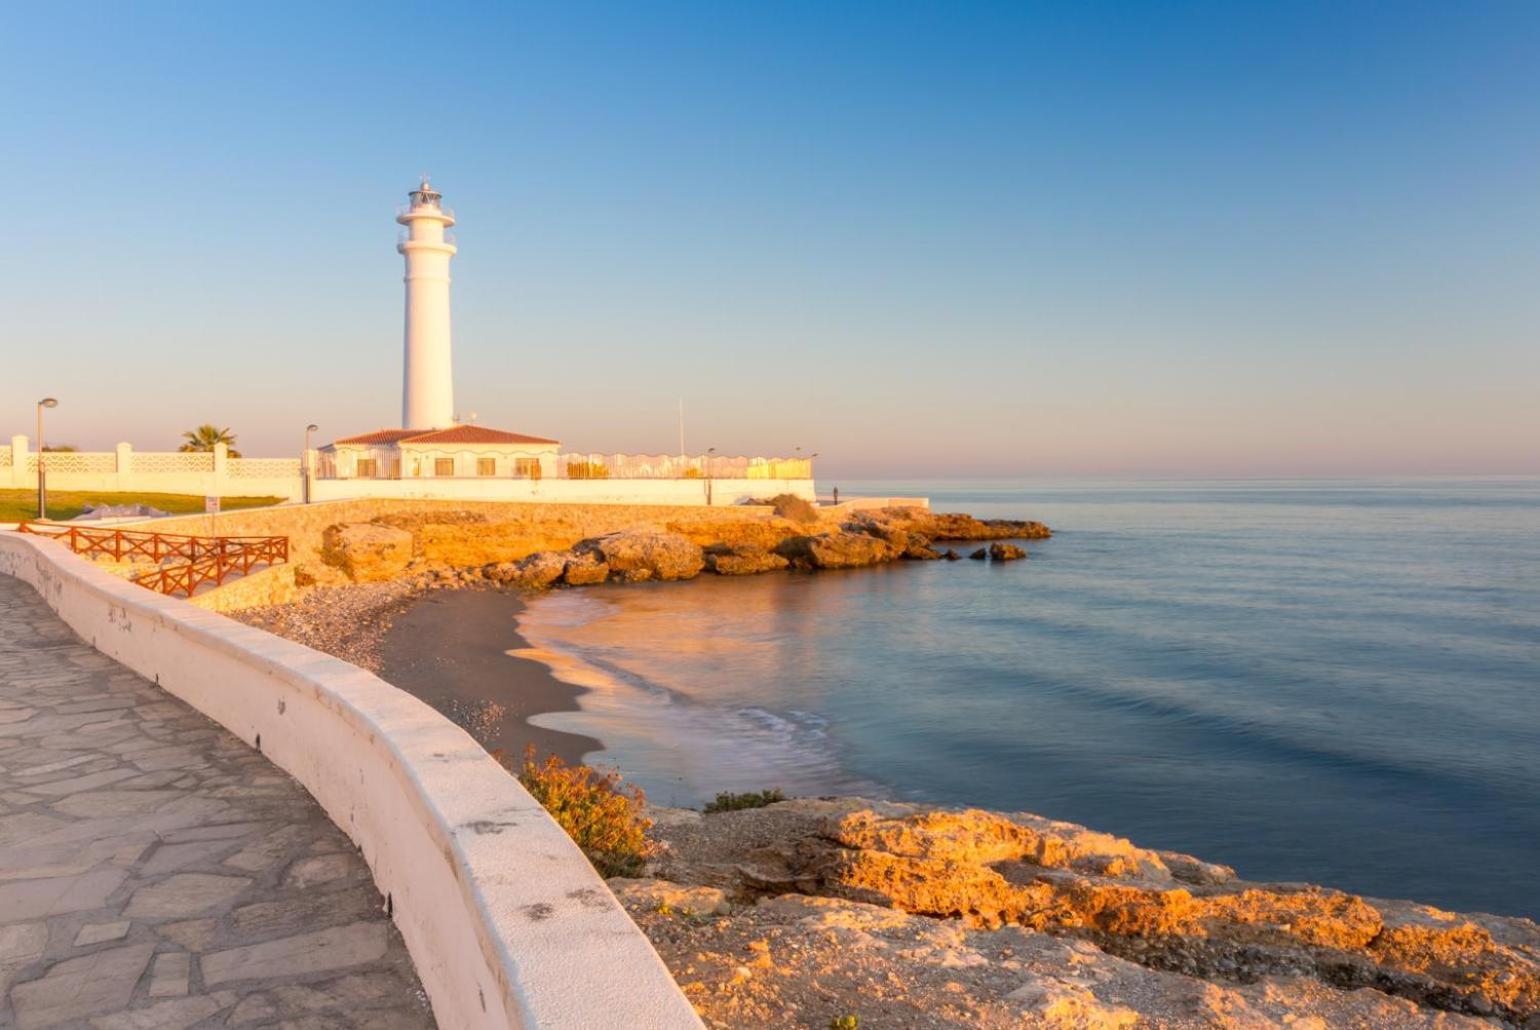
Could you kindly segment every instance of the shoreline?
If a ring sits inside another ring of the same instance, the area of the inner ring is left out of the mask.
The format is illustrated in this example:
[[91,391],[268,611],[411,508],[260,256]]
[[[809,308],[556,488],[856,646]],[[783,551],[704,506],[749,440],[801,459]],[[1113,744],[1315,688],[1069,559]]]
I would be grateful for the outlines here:
[[[591,689],[558,678],[553,668],[536,657],[539,653],[518,631],[517,617],[527,602],[514,593],[490,590],[428,591],[412,597],[382,634],[380,677],[438,709],[464,728],[488,751],[517,763],[532,743],[541,755],[550,753],[573,765],[604,745],[594,737],[535,726],[529,720],[539,715],[580,710],[579,698]],[[436,642],[431,650],[419,646],[423,638]]]
[[[899,1025],[1106,1025],[1110,1026],[1353,1025],[1528,1027],[1540,1018],[1540,927],[1523,917],[1454,911],[1301,883],[1254,881],[1193,855],[1141,847],[1124,837],[1026,813],[845,796],[795,797],[770,807],[712,814],[648,805],[657,850],[637,879],[610,879],[610,886],[710,1026],[763,1025],[773,1017],[816,1030],[842,1013],[859,1013]],[[487,589],[392,590],[376,585],[327,592],[313,607],[356,621],[360,609],[345,598],[356,591],[367,614],[346,641],[391,683],[445,712],[491,752],[535,745],[575,762],[600,741],[529,724],[542,711],[577,710],[588,688],[559,679],[517,627],[527,599],[513,592]],[[493,719],[473,702],[486,700],[490,683],[500,710]]]
[[[237,620],[355,664],[431,706],[471,734],[483,748],[517,763],[529,743],[572,764],[603,745],[593,737],[534,726],[528,720],[542,714],[579,710],[578,698],[589,689],[557,678],[547,664],[530,658],[537,653],[518,632],[516,618],[526,600],[514,591],[472,588],[424,589],[400,582],[319,587],[297,602],[227,613]],[[468,619],[462,609],[469,603],[476,615]],[[420,645],[425,638],[434,642],[430,648]],[[487,697],[494,684],[497,697]]]

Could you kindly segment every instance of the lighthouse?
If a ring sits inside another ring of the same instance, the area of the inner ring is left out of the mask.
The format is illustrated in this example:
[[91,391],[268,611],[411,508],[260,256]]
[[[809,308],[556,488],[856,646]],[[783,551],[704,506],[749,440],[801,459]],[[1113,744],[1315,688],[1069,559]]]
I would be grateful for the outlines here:
[[458,250],[445,230],[454,224],[453,213],[442,206],[442,197],[424,176],[418,189],[409,193],[410,203],[395,219],[406,228],[396,250],[405,257],[405,313],[402,428],[428,431],[454,425],[454,412],[451,358],[450,261]]

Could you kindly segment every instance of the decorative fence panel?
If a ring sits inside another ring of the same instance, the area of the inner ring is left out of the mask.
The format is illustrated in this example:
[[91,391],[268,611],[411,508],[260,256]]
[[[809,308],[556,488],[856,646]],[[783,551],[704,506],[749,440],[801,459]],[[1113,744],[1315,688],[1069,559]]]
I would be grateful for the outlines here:
[[168,452],[156,453],[133,453],[131,465],[131,472],[142,474],[180,474],[210,472],[214,471],[214,455],[210,452],[190,452],[186,453]]
[[227,476],[238,479],[296,477],[300,475],[301,465],[299,459],[273,458],[238,458],[228,460],[226,466]]
[[115,452],[45,452],[42,456],[45,468],[50,475],[61,474],[109,474],[117,471],[117,456]]
[[[813,478],[812,458],[782,458],[706,455],[631,454],[590,452],[582,453],[479,451],[469,448],[452,452],[460,459],[452,464],[453,472],[435,476],[436,464],[430,457],[421,460],[417,477],[407,471],[407,478],[489,478],[599,480],[614,479],[740,479],[797,480]],[[374,457],[372,465],[359,463],[358,456],[344,456],[327,450],[316,453],[315,474],[317,479],[402,478],[401,463],[385,463]],[[497,471],[476,476],[477,457],[496,459],[485,467]]]

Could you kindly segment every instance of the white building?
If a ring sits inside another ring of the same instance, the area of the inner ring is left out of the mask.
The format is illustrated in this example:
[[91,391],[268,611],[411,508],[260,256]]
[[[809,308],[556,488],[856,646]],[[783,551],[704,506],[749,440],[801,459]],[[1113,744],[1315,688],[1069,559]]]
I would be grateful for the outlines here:
[[455,422],[451,352],[450,261],[458,250],[447,229],[455,224],[454,216],[425,176],[395,220],[406,227],[396,248],[405,258],[405,295],[402,426],[339,439],[319,450],[318,473],[322,478],[394,479],[487,477],[533,479],[556,477],[557,440]]
[[323,476],[330,478],[390,479],[494,477],[528,479],[555,478],[558,474],[557,463],[558,441],[471,425],[456,425],[437,430],[387,429],[341,439],[322,449]]

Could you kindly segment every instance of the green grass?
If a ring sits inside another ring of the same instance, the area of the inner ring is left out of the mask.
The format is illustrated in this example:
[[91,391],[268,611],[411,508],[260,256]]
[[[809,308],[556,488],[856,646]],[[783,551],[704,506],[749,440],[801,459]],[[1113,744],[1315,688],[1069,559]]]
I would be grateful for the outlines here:
[[[145,504],[171,514],[196,514],[204,511],[204,496],[157,493],[76,491],[52,490],[48,491],[48,516],[52,519],[70,519],[82,513],[88,503],[120,505]],[[37,516],[35,489],[0,489],[0,522],[18,522]],[[221,510],[258,507],[280,503],[285,499],[277,497],[228,496],[221,498]]]

